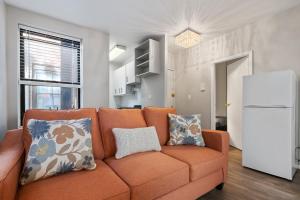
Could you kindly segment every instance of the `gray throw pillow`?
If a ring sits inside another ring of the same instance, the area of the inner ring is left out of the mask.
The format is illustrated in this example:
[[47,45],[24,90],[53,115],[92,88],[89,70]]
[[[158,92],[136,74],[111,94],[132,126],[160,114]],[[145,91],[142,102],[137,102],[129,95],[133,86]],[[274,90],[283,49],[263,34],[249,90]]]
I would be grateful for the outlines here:
[[159,141],[155,127],[151,126],[153,127],[137,128],[130,129],[118,128],[113,128],[112,130],[115,138],[117,150],[117,151],[114,158],[119,159],[132,154],[141,152],[152,151],[161,151],[161,147]]

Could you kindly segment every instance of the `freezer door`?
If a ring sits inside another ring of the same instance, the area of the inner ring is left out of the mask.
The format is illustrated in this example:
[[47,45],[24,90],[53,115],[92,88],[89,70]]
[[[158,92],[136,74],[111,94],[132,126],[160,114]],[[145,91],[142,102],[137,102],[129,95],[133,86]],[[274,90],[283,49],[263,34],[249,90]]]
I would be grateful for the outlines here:
[[252,75],[254,76],[248,76],[244,77],[243,84],[243,107],[248,106],[273,107],[294,107],[295,103],[296,93],[296,77],[293,71],[280,71],[278,72],[274,72]]
[[281,177],[291,180],[294,174],[293,165],[293,161],[294,141],[293,137],[294,131],[293,125],[294,123],[293,110],[289,108],[275,108],[244,108],[243,113],[243,137],[242,139],[243,143],[242,162],[243,166]]

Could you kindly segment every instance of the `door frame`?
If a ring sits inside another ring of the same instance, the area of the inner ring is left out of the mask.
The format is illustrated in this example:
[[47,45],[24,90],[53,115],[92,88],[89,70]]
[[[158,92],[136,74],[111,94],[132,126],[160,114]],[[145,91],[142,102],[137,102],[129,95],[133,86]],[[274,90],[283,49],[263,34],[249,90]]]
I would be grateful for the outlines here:
[[217,64],[218,64],[231,61],[233,60],[240,59],[246,57],[248,57],[249,61],[249,66],[248,66],[250,74],[252,75],[254,73],[253,66],[253,50],[250,50],[250,51],[238,54],[231,56],[225,57],[217,60],[213,62],[213,65],[211,69],[211,129],[214,130],[216,129],[216,117],[215,119],[216,111],[216,70]]

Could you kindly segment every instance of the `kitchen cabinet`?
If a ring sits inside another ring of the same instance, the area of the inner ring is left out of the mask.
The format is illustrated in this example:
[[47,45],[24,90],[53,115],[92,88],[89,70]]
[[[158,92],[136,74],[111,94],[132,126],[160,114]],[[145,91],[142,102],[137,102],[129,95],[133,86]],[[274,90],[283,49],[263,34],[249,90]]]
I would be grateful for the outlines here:
[[[133,88],[132,84],[137,82],[136,81],[135,75],[132,75],[133,72],[134,74],[134,69],[132,73],[132,67],[130,63],[129,64],[122,66],[113,71],[113,83],[114,87],[113,88],[114,96],[120,96],[130,94],[132,94],[133,90]],[[133,66],[134,68],[134,65]]]
[[157,41],[152,39],[148,39],[137,47],[136,49],[135,47],[135,67],[136,71],[135,73],[137,77],[146,77],[151,75],[160,74],[161,69],[160,52],[160,43]]
[[115,70],[114,69],[113,75],[114,95],[117,96],[126,94],[126,81],[125,70],[125,66],[123,66],[119,68]]
[[135,75],[135,66],[134,61],[133,61],[129,62],[129,63],[125,65],[126,73],[126,84],[129,85],[133,84],[140,83],[140,78]]

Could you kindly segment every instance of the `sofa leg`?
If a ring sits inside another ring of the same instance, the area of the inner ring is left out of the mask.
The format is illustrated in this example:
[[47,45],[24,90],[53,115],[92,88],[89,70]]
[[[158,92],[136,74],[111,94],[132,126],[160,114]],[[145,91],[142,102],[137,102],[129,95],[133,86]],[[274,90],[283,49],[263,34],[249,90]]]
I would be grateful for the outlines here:
[[222,190],[224,186],[224,183],[222,183],[216,186],[217,191],[218,190]]

